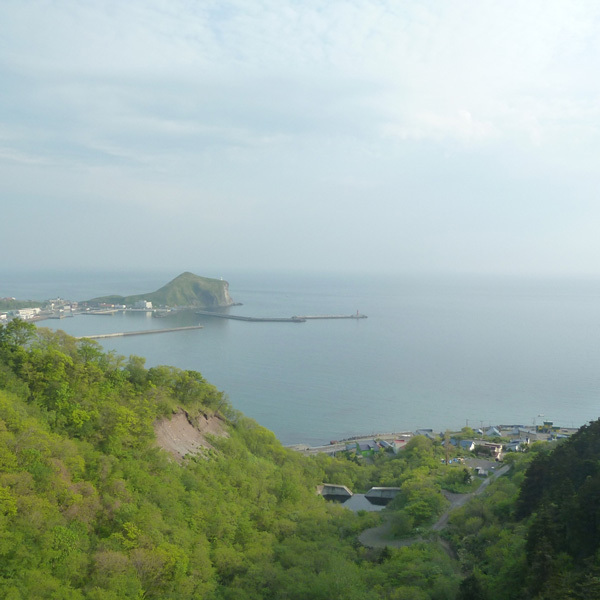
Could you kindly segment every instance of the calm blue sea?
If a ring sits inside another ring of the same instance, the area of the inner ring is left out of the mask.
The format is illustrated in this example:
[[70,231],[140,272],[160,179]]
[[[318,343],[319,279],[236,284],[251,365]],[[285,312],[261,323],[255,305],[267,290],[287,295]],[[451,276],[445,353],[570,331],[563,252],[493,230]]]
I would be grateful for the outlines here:
[[[202,324],[202,330],[102,340],[104,348],[126,356],[134,354],[146,357],[146,365],[168,364],[198,371],[226,393],[234,406],[276,433],[282,443],[319,443],[354,435],[429,427],[437,429],[494,424],[532,424],[547,419],[564,426],[579,426],[600,416],[600,280],[533,280],[502,278],[333,275],[234,272],[211,273],[198,269],[199,274],[228,279],[233,300],[244,304],[230,309],[233,314],[285,317],[302,314],[348,314],[358,311],[369,316],[364,320],[314,321],[303,323],[254,323],[216,319],[185,313],[159,320],[143,314],[81,317],[44,321],[39,324],[78,335]],[[4,273],[0,273],[0,296],[43,299],[57,296],[78,300],[111,293],[133,294],[156,290],[179,273]]]

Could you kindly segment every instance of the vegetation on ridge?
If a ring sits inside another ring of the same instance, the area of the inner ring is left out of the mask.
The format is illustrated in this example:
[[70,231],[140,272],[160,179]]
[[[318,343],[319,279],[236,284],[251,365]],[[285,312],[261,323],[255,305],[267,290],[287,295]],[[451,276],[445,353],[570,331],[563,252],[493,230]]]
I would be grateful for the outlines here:
[[[0,597],[15,599],[36,598],[112,600],[127,598],[215,598],[359,599],[363,598],[450,598],[458,583],[456,568],[440,548],[423,546],[383,554],[362,548],[355,538],[360,530],[378,522],[377,514],[357,515],[314,494],[317,484],[346,471],[352,479],[366,471],[348,460],[309,459],[282,447],[273,434],[232,409],[219,391],[205,381],[199,373],[164,366],[145,369],[143,359],[103,353],[97,343],[43,330],[17,320],[0,328]],[[153,423],[183,408],[191,415],[218,413],[228,422],[229,438],[212,438],[208,458],[189,458],[179,465],[155,445]],[[437,564],[436,571],[424,576],[431,562]]]
[[0,311],[7,311],[20,309],[27,308],[32,308],[44,306],[48,304],[48,301],[24,300],[15,299],[9,298],[0,299]]
[[155,292],[126,296],[112,295],[95,298],[87,301],[93,303],[124,304],[131,305],[140,300],[150,301],[156,306],[209,307],[228,306],[232,304],[228,289],[228,282],[217,279],[202,277],[186,271]]
[[[427,529],[447,504],[441,489],[469,489],[463,466],[441,465],[442,447],[422,436],[415,437],[397,457],[377,455],[367,465],[350,458],[304,457],[282,447],[273,434],[233,409],[223,395],[197,372],[162,366],[146,369],[142,357],[125,358],[101,351],[100,345],[15,320],[0,328],[0,597],[9,599],[48,598],[68,600],[167,599],[371,599],[401,600],[590,599],[600,597],[600,568],[598,556],[600,422],[592,423],[550,453],[548,446],[536,445],[527,454],[511,457],[513,468],[468,504],[452,513],[441,543]],[[398,534],[420,536],[422,540],[404,548],[367,549],[357,542],[359,532],[380,522],[379,513],[353,513],[314,494],[321,482],[344,484],[359,492],[373,485],[402,487],[391,514]],[[184,409],[190,416],[220,414],[230,437],[213,438],[205,457],[188,457],[179,464],[157,447],[153,424]]]

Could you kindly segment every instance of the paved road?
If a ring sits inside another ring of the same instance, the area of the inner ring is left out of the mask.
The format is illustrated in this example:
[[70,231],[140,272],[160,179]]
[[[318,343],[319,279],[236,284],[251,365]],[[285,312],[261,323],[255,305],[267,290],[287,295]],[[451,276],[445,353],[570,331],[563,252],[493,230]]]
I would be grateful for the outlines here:
[[[397,540],[391,538],[391,523],[387,517],[385,522],[380,526],[363,531],[359,536],[359,541],[365,546],[373,548],[377,548],[390,546],[399,548],[409,546],[419,541],[423,541],[423,537],[417,537]],[[440,531],[447,526],[450,513],[457,508],[462,506],[473,497],[482,493],[490,484],[494,480],[498,477],[508,472],[512,465],[505,465],[499,469],[491,476],[482,482],[482,483],[476,491],[466,494],[445,494],[451,503],[449,507],[432,527],[432,531]]]
[[432,530],[439,531],[443,529],[447,524],[451,512],[457,508],[462,506],[470,499],[475,496],[479,495],[489,486],[492,481],[510,470],[511,465],[505,465],[499,469],[491,476],[485,479],[476,491],[468,494],[452,494],[452,497],[448,498],[451,502],[450,506],[440,517],[436,523],[432,526]]

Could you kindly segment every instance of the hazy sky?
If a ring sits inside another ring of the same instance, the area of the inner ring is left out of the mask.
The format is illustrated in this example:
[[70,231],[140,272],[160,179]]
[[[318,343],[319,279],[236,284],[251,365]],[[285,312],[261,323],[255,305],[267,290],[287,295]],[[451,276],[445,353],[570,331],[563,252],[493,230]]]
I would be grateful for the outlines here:
[[2,0],[0,7],[0,258],[16,267],[155,267],[225,275],[228,267],[376,270],[600,274],[600,4],[595,0],[437,0],[198,0],[56,1]]

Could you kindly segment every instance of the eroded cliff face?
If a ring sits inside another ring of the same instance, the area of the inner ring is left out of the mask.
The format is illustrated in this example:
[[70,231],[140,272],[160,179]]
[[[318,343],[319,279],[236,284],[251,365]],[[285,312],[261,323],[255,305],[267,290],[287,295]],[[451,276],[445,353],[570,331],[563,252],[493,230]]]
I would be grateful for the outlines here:
[[234,304],[234,302],[231,297],[229,293],[229,283],[226,281],[223,282],[224,286],[223,293],[224,297],[224,301],[223,306],[230,306]]
[[165,418],[157,420],[154,424],[157,445],[170,454],[180,463],[186,455],[206,456],[208,450],[214,448],[207,439],[207,435],[219,437],[229,437],[224,420],[220,416],[202,414],[193,420],[185,410],[181,409],[169,419]]

